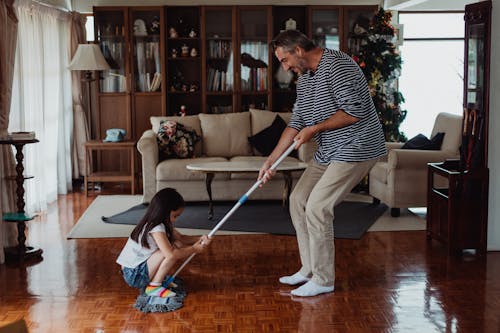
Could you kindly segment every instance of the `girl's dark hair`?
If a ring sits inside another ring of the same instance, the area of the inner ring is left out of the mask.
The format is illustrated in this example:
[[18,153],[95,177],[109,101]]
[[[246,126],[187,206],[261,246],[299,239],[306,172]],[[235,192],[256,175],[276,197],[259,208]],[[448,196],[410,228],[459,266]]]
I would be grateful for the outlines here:
[[[173,241],[173,228],[170,222],[170,212],[185,206],[185,202],[181,195],[173,188],[164,188],[156,193],[152,199],[144,216],[131,233],[131,238],[138,243],[147,248],[150,248],[147,239],[150,231],[162,222],[165,226],[167,237],[171,243]],[[142,232],[142,236],[139,242],[139,237]]]
[[313,41],[312,41],[304,34],[297,30],[285,30],[277,35],[270,43],[271,48],[275,51],[277,47],[281,47],[287,52],[294,53],[296,46],[302,47],[305,51],[309,51],[315,48],[316,46]]

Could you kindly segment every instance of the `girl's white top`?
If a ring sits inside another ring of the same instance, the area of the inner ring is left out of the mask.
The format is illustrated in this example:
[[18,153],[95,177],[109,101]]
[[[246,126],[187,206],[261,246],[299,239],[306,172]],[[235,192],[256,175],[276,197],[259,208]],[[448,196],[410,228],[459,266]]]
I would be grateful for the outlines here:
[[[149,249],[144,247],[139,243],[136,242],[129,237],[125,245],[117,259],[116,262],[121,265],[125,267],[134,268],[140,264],[148,259],[158,248],[156,243],[151,234],[155,232],[161,232],[166,233],[165,227],[163,223],[161,223],[153,228],[149,233],[147,239],[149,245]],[[142,233],[138,240],[141,241]]]

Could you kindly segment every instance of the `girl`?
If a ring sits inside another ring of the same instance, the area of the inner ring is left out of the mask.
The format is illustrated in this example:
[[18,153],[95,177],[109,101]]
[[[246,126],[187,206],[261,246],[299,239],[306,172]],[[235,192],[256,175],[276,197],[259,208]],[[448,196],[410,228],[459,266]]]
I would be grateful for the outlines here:
[[117,259],[117,263],[122,266],[122,273],[126,282],[132,287],[141,289],[145,288],[146,295],[166,298],[175,296],[174,292],[167,288],[172,286],[162,286],[162,282],[166,278],[169,271],[177,261],[187,257],[195,252],[200,254],[210,243],[210,238],[205,235],[201,237],[184,235],[173,228],[173,224],[182,213],[186,204],[182,197],[175,189],[165,188],[156,193],[152,199],[144,217],[134,229]]

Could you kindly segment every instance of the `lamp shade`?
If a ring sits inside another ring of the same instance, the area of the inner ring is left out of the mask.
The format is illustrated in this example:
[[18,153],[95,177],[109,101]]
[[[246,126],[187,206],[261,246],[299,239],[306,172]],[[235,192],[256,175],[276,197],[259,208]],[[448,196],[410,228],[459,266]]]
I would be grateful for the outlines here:
[[111,68],[106,61],[98,45],[96,44],[79,44],[75,54],[69,66],[69,70],[85,70],[89,71],[98,70],[107,70]]

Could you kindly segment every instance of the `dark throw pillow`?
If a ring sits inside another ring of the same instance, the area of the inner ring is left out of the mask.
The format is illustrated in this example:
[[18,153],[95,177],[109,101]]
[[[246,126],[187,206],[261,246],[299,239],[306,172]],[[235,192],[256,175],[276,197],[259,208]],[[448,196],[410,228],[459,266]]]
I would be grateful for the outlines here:
[[251,145],[253,147],[260,153],[265,156],[268,156],[272,152],[279,140],[283,131],[284,131],[287,126],[286,122],[277,114],[272,124],[258,133],[248,138]]
[[427,137],[422,134],[419,134],[406,142],[400,149],[407,149],[430,150],[440,150],[441,146],[445,133],[443,132],[437,132],[433,138],[429,140]]
[[157,136],[158,148],[159,148],[160,160],[168,158],[190,158],[194,156],[194,147],[196,142],[200,140],[200,137],[195,130],[176,122],[168,120],[169,121],[161,121]]

